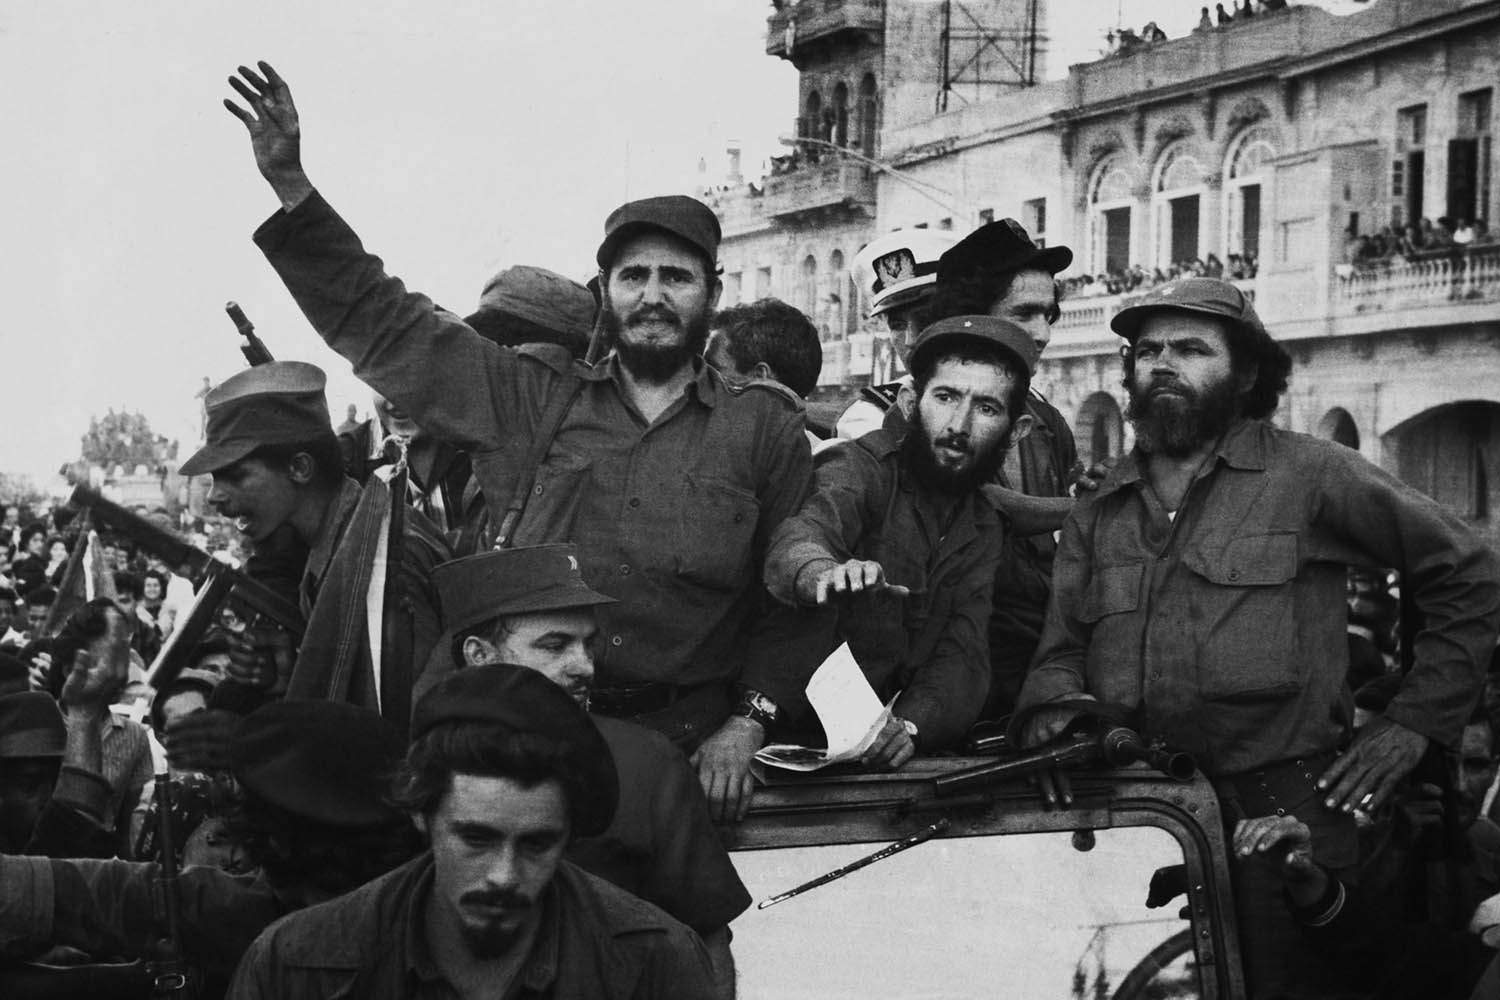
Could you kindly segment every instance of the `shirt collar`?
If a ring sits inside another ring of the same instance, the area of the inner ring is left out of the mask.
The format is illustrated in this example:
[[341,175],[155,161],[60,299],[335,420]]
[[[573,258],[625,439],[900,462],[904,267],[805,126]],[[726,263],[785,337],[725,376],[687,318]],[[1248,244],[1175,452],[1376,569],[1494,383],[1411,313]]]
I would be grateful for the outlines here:
[[320,580],[326,570],[341,532],[342,526],[346,524],[360,499],[361,488],[357,482],[345,477],[339,490],[328,510],[320,527],[319,534],[309,553],[306,565],[305,575],[315,581]]
[[[688,393],[704,405],[712,408],[716,406],[721,392],[726,390],[721,376],[699,356],[690,361],[694,369],[694,376],[688,387]],[[613,381],[624,395],[618,356],[612,354],[592,367],[577,366],[576,372],[586,382]]]
[[[528,954],[518,973],[516,982],[526,990],[545,995],[558,976],[561,920],[554,877],[543,893],[541,917]],[[425,983],[445,981],[433,958],[425,933],[425,911],[435,875],[430,853],[425,868],[420,874],[407,903],[404,964],[408,977]]]
[[[1232,468],[1253,471],[1264,471],[1267,466],[1267,424],[1262,420],[1242,418],[1235,421],[1221,438],[1214,450],[1215,462],[1208,465],[1201,475],[1220,461]],[[1102,496],[1141,482],[1147,455],[1137,446],[1116,464],[1097,491],[1097,495]]]

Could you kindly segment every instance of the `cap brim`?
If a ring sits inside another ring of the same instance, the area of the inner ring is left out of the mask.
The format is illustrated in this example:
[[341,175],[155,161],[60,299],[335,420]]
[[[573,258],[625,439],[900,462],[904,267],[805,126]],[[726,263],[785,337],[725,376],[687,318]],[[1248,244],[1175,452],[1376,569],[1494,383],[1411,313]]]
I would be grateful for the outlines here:
[[879,316],[891,310],[916,303],[931,295],[935,291],[936,274],[915,278],[912,284],[884,293],[886,297],[881,299],[878,294],[872,301],[870,317]]
[[256,445],[250,442],[207,444],[192,455],[179,466],[178,475],[191,476],[211,473],[240,461],[254,452]]
[[1133,342],[1139,332],[1140,325],[1147,316],[1158,313],[1168,312],[1187,313],[1195,315],[1204,315],[1224,320],[1232,324],[1243,325],[1243,320],[1212,308],[1187,303],[1159,301],[1138,304],[1124,308],[1111,320],[1110,326],[1115,333],[1128,341]]

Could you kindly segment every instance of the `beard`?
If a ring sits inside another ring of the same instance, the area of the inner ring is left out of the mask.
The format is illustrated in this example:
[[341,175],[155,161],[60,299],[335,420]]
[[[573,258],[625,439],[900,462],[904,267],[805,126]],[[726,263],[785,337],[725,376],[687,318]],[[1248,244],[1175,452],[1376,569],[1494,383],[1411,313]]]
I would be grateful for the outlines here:
[[[1011,441],[1011,428],[987,449],[978,452],[968,435],[941,434],[934,438],[923,423],[919,407],[914,407],[910,416],[908,432],[901,445],[903,460],[919,483],[936,492],[954,496],[967,494],[992,481],[1003,462]],[[968,451],[968,461],[961,467],[955,468],[941,464],[935,449],[945,446]]]
[[1143,389],[1133,377],[1128,384],[1129,401],[1126,415],[1136,429],[1137,443],[1145,453],[1158,453],[1175,458],[1186,457],[1203,445],[1220,438],[1240,413],[1240,398],[1231,375],[1209,383],[1201,390],[1192,389],[1173,378],[1153,378]]
[[463,920],[460,925],[460,933],[467,948],[475,958],[490,959],[504,956],[524,937],[529,928],[527,921],[535,907],[536,901],[522,893],[500,891],[491,893],[475,892],[465,894],[463,901],[467,903],[482,903],[507,906],[516,917],[509,925],[499,920]]
[[[661,386],[690,364],[693,358],[702,355],[709,336],[709,313],[706,309],[686,320],[668,305],[644,306],[622,318],[607,299],[603,305],[602,319],[608,343],[613,347],[622,367],[639,381]],[[623,335],[628,328],[649,321],[663,322],[675,326],[682,335],[674,342],[629,342]]]

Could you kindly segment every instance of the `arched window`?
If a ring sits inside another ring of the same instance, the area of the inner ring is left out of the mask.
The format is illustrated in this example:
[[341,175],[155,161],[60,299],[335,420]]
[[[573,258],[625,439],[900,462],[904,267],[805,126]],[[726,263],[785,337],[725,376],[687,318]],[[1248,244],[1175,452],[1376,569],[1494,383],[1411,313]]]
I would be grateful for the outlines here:
[[1096,169],[1089,186],[1089,270],[1095,274],[1122,273],[1131,265],[1131,234],[1133,199],[1133,180],[1119,155],[1106,158]]
[[[805,104],[805,112],[799,123],[799,138],[819,138],[819,132],[822,115],[822,100],[821,95],[818,91],[814,90],[808,93]],[[807,148],[809,158],[816,160],[816,148]]]
[[876,139],[878,131],[878,105],[876,80],[873,74],[867,73],[861,81],[859,91],[859,144],[862,152],[867,156],[874,157],[876,149]]
[[1104,460],[1117,457],[1124,453],[1124,423],[1119,404],[1109,393],[1099,392],[1089,396],[1080,407],[1074,425],[1079,457],[1086,468]]
[[1154,264],[1166,272],[1176,263],[1198,261],[1201,252],[1203,223],[1202,200],[1205,191],[1203,167],[1186,140],[1168,146],[1159,159],[1153,175]]
[[[1269,204],[1268,191],[1272,176],[1270,162],[1276,155],[1273,131],[1265,126],[1254,126],[1241,133],[1230,145],[1224,171],[1225,255],[1237,255],[1258,263],[1262,244],[1261,236],[1265,221],[1263,206]],[[1256,269],[1252,266],[1246,269],[1252,273]]]
[[1317,436],[1336,442],[1357,451],[1360,447],[1360,438],[1357,426],[1349,412],[1341,407],[1333,407],[1320,421],[1317,430]]
[[810,317],[816,318],[818,314],[817,305],[817,277],[818,267],[816,257],[809,253],[803,261],[800,282],[797,307]]
[[828,268],[830,288],[825,304],[825,311],[818,324],[821,332],[825,339],[840,340],[846,336],[846,318],[853,304],[845,296],[844,282],[840,278],[845,272],[844,255],[840,249],[834,249],[829,255]]
[[849,91],[846,83],[840,82],[836,85],[833,94],[833,132],[832,141],[841,146],[849,145],[849,120],[850,116],[849,99]]

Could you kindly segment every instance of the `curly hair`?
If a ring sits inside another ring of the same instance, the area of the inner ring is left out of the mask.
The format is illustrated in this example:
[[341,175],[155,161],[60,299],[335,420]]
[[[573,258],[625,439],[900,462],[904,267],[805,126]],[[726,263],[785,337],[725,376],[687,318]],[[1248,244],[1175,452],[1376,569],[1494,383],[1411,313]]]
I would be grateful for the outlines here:
[[717,312],[709,323],[712,330],[722,330],[726,334],[725,349],[740,371],[747,371],[759,363],[765,363],[785,385],[800,397],[806,398],[815,389],[822,364],[822,352],[819,334],[812,321],[794,306],[775,298],[764,298],[753,302],[736,305]]

